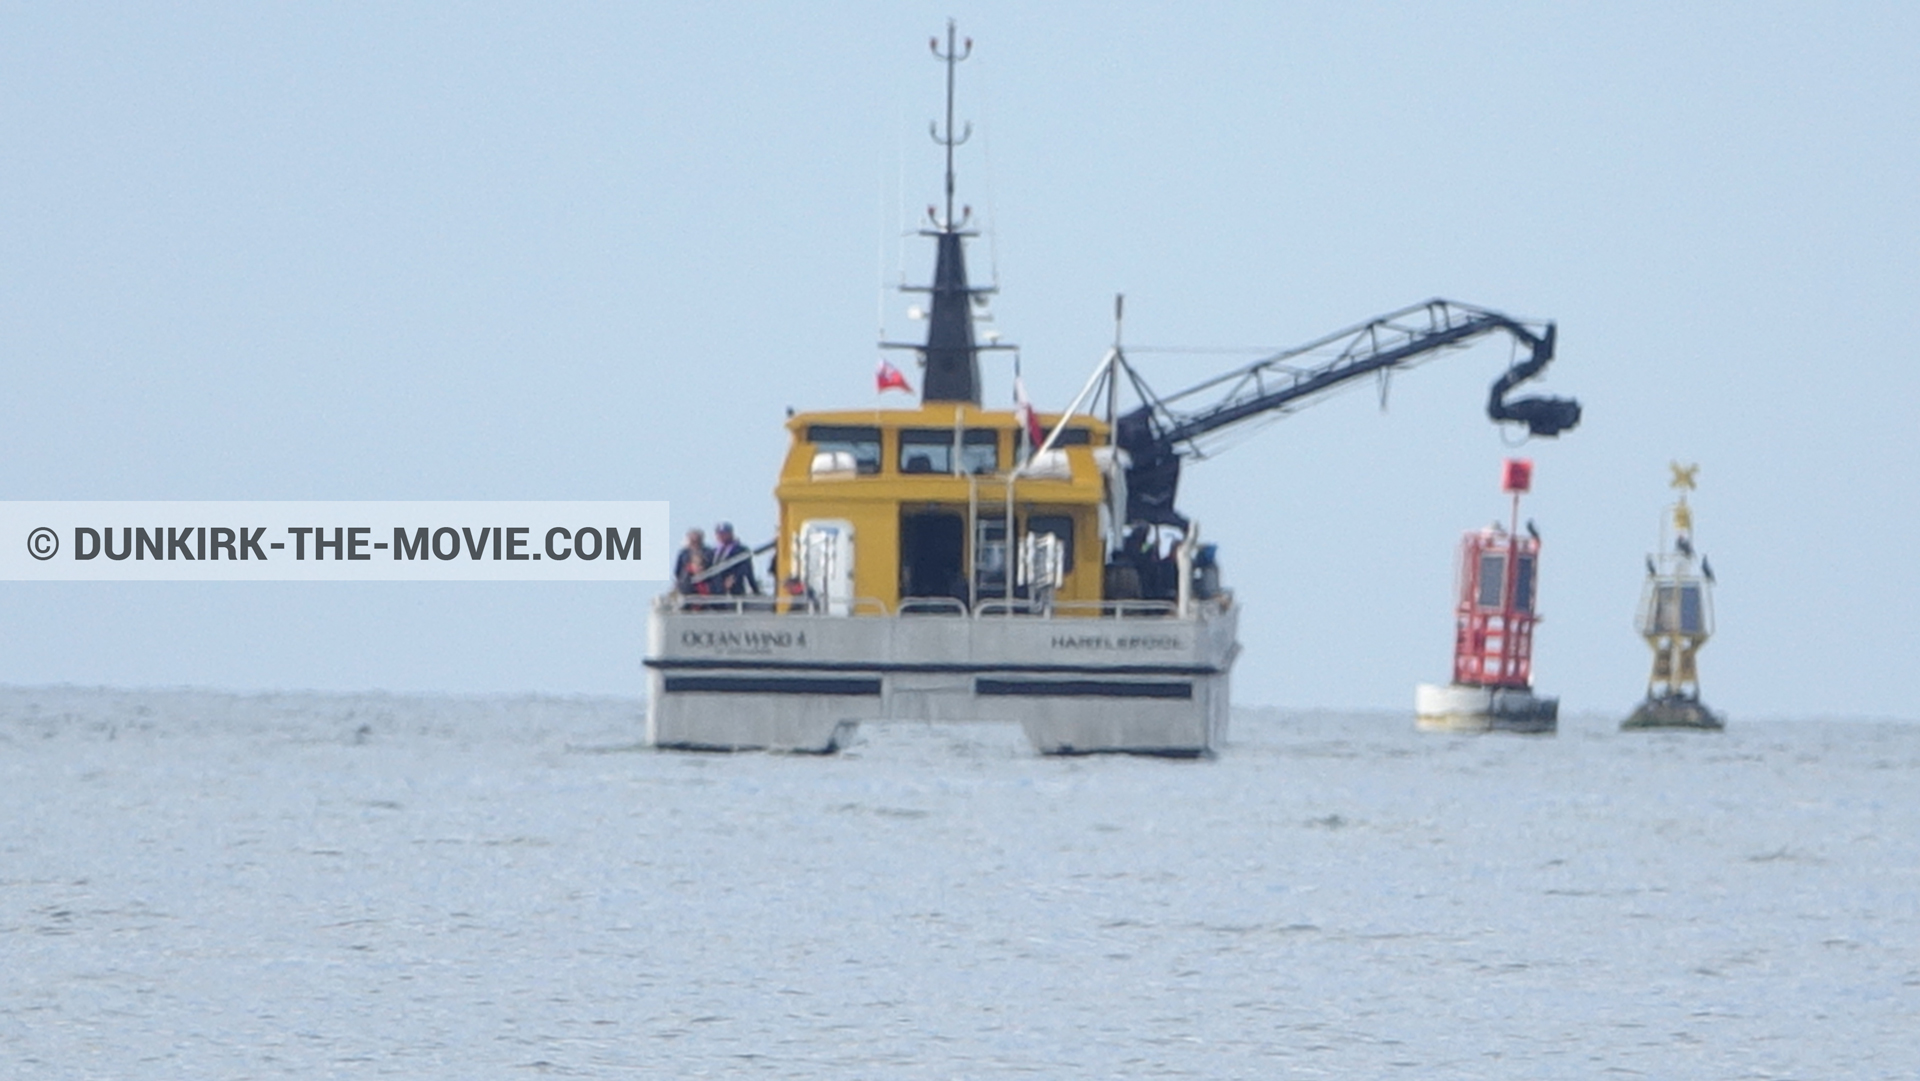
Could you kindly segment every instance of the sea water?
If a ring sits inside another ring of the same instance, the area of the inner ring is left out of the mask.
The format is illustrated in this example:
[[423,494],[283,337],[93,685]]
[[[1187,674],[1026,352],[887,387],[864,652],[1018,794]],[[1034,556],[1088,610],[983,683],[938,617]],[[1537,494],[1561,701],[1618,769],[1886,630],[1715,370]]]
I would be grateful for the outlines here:
[[1612,717],[1571,718],[1557,737],[1422,735],[1407,716],[1238,711],[1231,742],[1214,761],[1034,757],[1011,727],[878,726],[838,757],[658,753],[640,748],[637,701],[0,689],[0,1073],[16,1077],[748,1077],[1911,1078],[1920,1074],[1920,724],[1732,719],[1726,733],[1618,733]]

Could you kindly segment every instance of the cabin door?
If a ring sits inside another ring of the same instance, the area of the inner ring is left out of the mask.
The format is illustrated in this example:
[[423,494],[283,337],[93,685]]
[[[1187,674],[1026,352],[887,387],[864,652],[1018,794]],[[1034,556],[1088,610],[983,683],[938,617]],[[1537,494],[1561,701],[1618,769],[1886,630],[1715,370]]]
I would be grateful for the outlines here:
[[942,511],[902,513],[900,535],[900,597],[952,597],[964,601],[967,595],[964,565],[965,522],[959,513]]
[[854,595],[854,549],[852,524],[844,520],[808,520],[803,523],[795,539],[795,562],[809,595],[827,614],[841,616],[851,614]]
[[991,600],[998,601],[1009,598],[1007,532],[1005,516],[981,516],[975,520],[973,577],[976,600],[984,601]]

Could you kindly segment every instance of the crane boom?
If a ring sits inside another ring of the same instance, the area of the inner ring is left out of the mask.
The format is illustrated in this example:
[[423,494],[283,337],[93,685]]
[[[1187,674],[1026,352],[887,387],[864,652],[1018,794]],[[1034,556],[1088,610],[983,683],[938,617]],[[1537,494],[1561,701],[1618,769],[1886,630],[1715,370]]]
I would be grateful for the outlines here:
[[1504,331],[1529,350],[1526,359],[1510,367],[1491,388],[1487,412],[1493,421],[1525,424],[1531,435],[1553,437],[1579,424],[1581,406],[1573,399],[1532,397],[1509,401],[1507,396],[1515,387],[1537,376],[1554,356],[1556,324],[1523,322],[1496,311],[1436,298],[1377,318],[1261,360],[1158,400],[1143,393],[1144,404],[1117,419],[1117,440],[1133,462],[1128,470],[1128,514],[1129,520],[1180,525],[1185,522],[1173,508],[1181,458],[1200,456],[1197,439],[1245,421],[1270,414],[1285,414],[1353,380],[1372,373],[1410,367],[1450,348],[1464,346],[1487,334]]

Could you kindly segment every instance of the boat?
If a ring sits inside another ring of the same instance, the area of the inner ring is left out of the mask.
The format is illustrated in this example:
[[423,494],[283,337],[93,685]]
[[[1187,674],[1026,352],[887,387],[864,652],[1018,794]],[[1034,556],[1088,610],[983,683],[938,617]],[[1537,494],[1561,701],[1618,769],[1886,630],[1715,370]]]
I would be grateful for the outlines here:
[[[917,353],[922,384],[919,406],[799,412],[787,417],[788,449],[775,487],[778,521],[769,594],[701,593],[721,565],[653,601],[647,622],[648,743],[679,750],[829,753],[845,746],[863,722],[1013,722],[1041,754],[1213,755],[1227,738],[1240,609],[1223,583],[1217,551],[1174,505],[1180,466],[1208,434],[1244,421],[1291,410],[1352,379],[1408,365],[1486,333],[1505,330],[1531,349],[1496,385],[1489,413],[1549,436],[1578,423],[1578,403],[1545,397],[1507,401],[1507,391],[1538,373],[1553,353],[1553,331],[1487,310],[1434,299],[1164,397],[1153,396],[1116,341],[1064,412],[1035,412],[1015,376],[1012,408],[983,406],[980,356],[1008,346],[976,338],[975,319],[995,289],[970,285],[965,258],[972,213],[955,202],[954,65],[972,51],[949,22],[945,48],[933,42],[947,75],[946,126],[934,132],[946,156],[944,207],[930,207],[923,234],[936,246],[925,342],[885,344]],[[878,384],[903,388],[906,376],[882,361]],[[1123,414],[1118,407],[1123,383],[1141,403]]]

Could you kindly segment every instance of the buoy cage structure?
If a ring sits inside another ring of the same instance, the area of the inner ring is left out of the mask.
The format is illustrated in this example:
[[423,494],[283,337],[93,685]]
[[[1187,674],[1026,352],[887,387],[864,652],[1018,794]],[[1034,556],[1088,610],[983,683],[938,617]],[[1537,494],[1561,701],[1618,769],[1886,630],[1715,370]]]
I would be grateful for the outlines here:
[[1541,540],[1531,521],[1521,536],[1518,514],[1520,496],[1530,489],[1532,462],[1510,458],[1503,463],[1502,489],[1512,496],[1512,514],[1505,528],[1497,523],[1465,534],[1460,543],[1456,576],[1455,635],[1452,682],[1444,686],[1425,684],[1416,687],[1416,723],[1423,729],[1442,731],[1483,731],[1549,732],[1556,731],[1558,699],[1536,696],[1532,690],[1532,654],[1534,630],[1540,618],[1536,609]]

